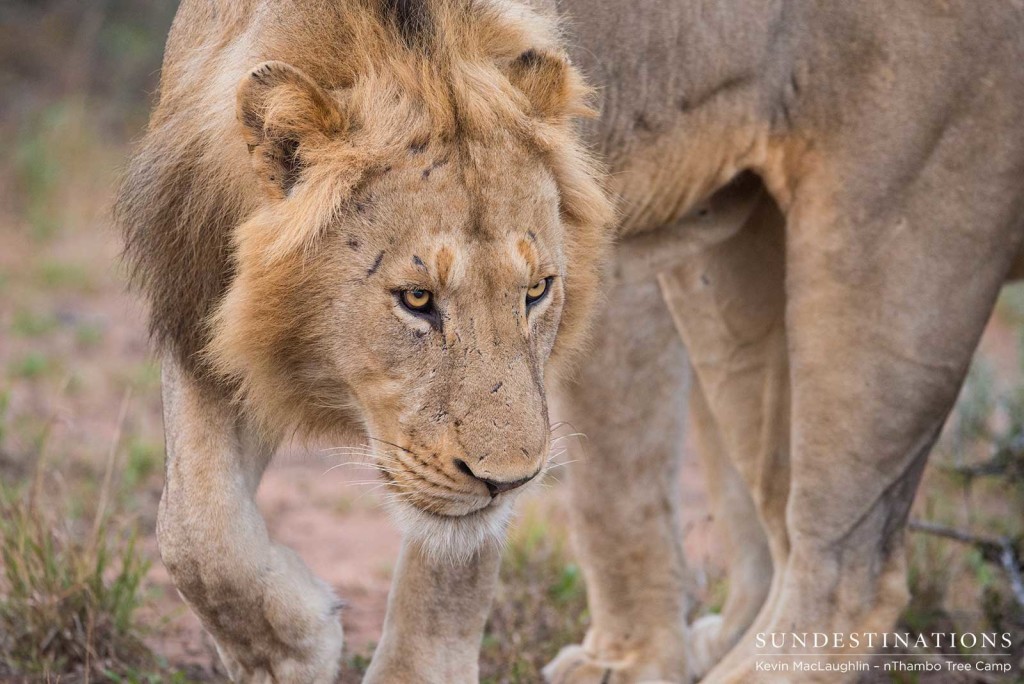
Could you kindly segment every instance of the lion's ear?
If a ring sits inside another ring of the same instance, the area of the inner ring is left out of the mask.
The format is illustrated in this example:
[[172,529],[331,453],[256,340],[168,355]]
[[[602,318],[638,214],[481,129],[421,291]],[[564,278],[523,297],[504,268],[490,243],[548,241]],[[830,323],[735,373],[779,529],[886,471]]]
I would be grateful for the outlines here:
[[344,132],[344,119],[336,101],[302,71],[283,62],[267,61],[254,68],[241,82],[237,91],[237,113],[254,167],[270,195],[284,197],[300,179],[310,149],[323,144]]
[[574,116],[591,116],[595,112],[585,103],[589,90],[578,73],[564,54],[530,49],[520,55],[510,63],[507,69],[507,76],[511,84],[523,93],[532,105],[534,115],[544,118],[556,118]]

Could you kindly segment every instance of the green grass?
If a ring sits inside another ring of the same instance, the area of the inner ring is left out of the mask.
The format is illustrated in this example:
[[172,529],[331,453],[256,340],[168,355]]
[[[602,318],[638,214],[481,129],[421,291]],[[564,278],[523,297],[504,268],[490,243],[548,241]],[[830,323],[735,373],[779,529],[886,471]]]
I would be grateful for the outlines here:
[[99,347],[104,338],[104,329],[98,325],[89,323],[82,323],[77,326],[75,330],[75,339],[78,346],[84,349],[91,349]]
[[8,412],[10,405],[10,390],[7,388],[0,388],[0,454],[5,454],[6,440],[9,433],[8,422]]
[[143,482],[158,469],[158,465],[162,462],[163,451],[161,446],[153,443],[137,440],[133,440],[128,443],[125,465],[121,473],[122,489],[131,496],[136,486]]
[[35,277],[37,284],[44,289],[73,290],[78,293],[95,291],[95,284],[88,268],[82,264],[51,260],[46,260],[36,266]]
[[31,227],[33,236],[39,240],[48,239],[58,232],[59,222],[53,207],[52,198],[60,178],[60,167],[52,139],[54,131],[60,130],[66,122],[66,109],[58,104],[45,109],[37,119],[28,123],[20,136],[15,150],[13,167],[16,172],[24,204],[23,211]]
[[142,392],[156,392],[160,389],[161,375],[161,368],[159,363],[155,361],[149,360],[138,364],[131,369],[126,383],[135,390]]

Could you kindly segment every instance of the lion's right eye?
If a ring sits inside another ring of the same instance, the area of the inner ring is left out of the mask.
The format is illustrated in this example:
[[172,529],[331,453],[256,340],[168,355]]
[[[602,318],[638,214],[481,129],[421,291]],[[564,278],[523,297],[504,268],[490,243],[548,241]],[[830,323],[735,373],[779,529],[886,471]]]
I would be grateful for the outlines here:
[[430,314],[433,310],[433,297],[431,292],[423,289],[413,289],[411,290],[404,290],[399,293],[399,297],[400,301],[405,308],[414,313],[421,314]]

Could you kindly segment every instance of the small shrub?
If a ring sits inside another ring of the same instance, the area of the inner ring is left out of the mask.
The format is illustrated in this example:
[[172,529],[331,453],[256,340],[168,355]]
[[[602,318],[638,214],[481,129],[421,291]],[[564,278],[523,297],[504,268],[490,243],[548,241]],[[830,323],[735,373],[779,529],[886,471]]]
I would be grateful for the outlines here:
[[[338,682],[360,682],[368,671],[376,645],[375,643],[370,643],[363,651],[354,653],[344,658],[341,665]],[[346,644],[346,652],[348,648]]]
[[1019,512],[1024,508],[1024,382],[1019,369],[1024,367],[1024,288],[1018,286],[1006,289],[995,314],[1003,326],[1009,324],[1018,341],[1017,369],[1006,354],[975,358],[958,401],[931,461],[915,506],[909,549],[909,581],[912,597],[901,624],[915,633],[984,631],[1014,634],[1010,662],[1018,662],[1024,650],[1024,602],[1020,597],[1020,575],[1024,567],[1024,530]]

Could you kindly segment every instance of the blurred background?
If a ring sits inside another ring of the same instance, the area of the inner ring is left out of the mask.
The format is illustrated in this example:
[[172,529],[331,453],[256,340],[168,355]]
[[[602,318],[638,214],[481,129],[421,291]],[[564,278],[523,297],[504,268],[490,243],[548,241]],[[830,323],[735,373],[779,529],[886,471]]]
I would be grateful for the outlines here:
[[[177,3],[148,0],[0,0],[0,340],[0,681],[226,682],[211,642],[177,596],[159,562],[154,535],[155,512],[162,484],[163,454],[158,365],[148,351],[143,307],[126,290],[117,234],[108,218],[111,196],[131,142],[141,134],[157,87],[162,47]],[[1001,298],[953,417],[934,456],[915,505],[910,542],[912,602],[902,626],[910,631],[1009,631],[1024,639],[1024,587],[1020,579],[1024,493],[1024,387],[1020,371],[1024,357],[1024,290],[1013,286]],[[276,459],[258,496],[272,534],[297,550],[348,602],[343,682],[358,682],[379,635],[398,537],[376,503],[370,469],[345,466],[331,450],[289,447]],[[569,547],[560,494],[565,468],[555,468],[541,492],[526,500],[505,555],[500,591],[483,647],[482,678],[487,683],[536,683],[539,669],[563,645],[578,641],[586,628],[585,589]],[[694,614],[720,609],[726,589],[699,473],[689,452],[684,477],[686,545],[694,568]],[[947,674],[939,681],[1013,681],[976,675],[954,680]],[[1013,660],[1019,673],[1023,645],[1017,641]]]

